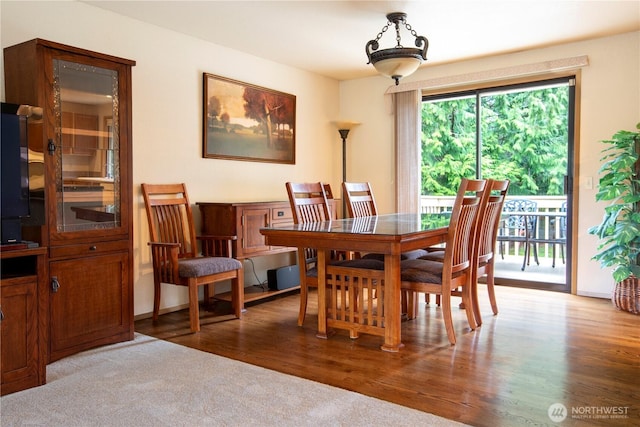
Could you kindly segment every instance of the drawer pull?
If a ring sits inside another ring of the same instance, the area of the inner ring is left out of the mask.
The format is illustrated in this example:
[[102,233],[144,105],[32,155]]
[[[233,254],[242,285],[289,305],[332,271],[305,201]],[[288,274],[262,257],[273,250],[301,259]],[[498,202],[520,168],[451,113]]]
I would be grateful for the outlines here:
[[96,249],[98,248],[94,245],[92,246],[91,247],[90,245],[89,250],[94,251],[98,250]]
[[284,211],[278,211],[277,214],[278,217],[281,217],[285,215]]

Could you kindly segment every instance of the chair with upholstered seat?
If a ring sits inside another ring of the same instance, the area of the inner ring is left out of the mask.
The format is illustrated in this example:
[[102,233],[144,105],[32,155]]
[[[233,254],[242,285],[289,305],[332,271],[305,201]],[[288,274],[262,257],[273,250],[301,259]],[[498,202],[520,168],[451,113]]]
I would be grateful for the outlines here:
[[[477,325],[482,325],[482,320],[478,305],[477,288],[478,279],[486,275],[487,277],[486,284],[493,313],[498,315],[498,311],[494,288],[495,283],[494,272],[494,265],[495,259],[494,254],[498,229],[501,219],[501,213],[509,186],[509,180],[495,180],[489,179],[485,189],[488,197],[480,208],[478,223],[474,240],[474,246],[473,261],[475,268],[472,278],[472,300],[474,304],[473,309]],[[444,251],[430,252],[431,253],[421,258],[442,262],[444,258]],[[452,296],[461,296],[460,289],[453,289]],[[436,302],[440,306],[440,299],[437,295]],[[460,308],[464,308],[463,303]]]
[[452,291],[459,287],[469,325],[472,330],[476,328],[471,291],[471,282],[473,263],[473,244],[469,244],[473,239],[480,209],[488,195],[485,191],[487,182],[483,180],[473,180],[463,179],[459,187],[451,214],[445,245],[444,256],[442,262],[434,261],[421,258],[401,261],[401,289],[408,292],[410,312],[410,317],[415,317],[416,307],[415,293],[422,293],[440,295],[442,315],[449,340],[451,344],[456,344],[456,337],[452,319],[451,304]]
[[494,315],[498,314],[497,303],[494,290],[495,284],[494,272],[495,264],[495,249],[498,230],[501,219],[501,214],[508,190],[510,184],[510,180],[489,180],[486,191],[490,195],[485,204],[481,208],[475,240],[474,265],[472,276],[472,299],[474,303],[474,312],[477,325],[483,324],[478,302],[477,289],[478,279],[486,275],[487,276],[486,283],[489,299]]
[[[159,312],[161,289],[161,283],[165,283],[188,287],[191,332],[200,331],[198,288],[204,286],[205,299],[210,297],[210,284],[213,288],[215,283],[230,280],[232,289],[232,304],[236,318],[242,318],[244,291],[244,279],[242,262],[231,258],[231,237],[223,236],[202,236],[196,237],[192,213],[185,184],[141,184],[150,231],[150,241],[154,278],[154,298],[153,319],[157,320]],[[198,239],[202,242],[203,257],[198,255]],[[213,253],[228,255],[226,256],[205,256]]]
[[[294,223],[298,224],[327,221],[332,218],[329,209],[324,186],[321,182],[311,183],[302,183],[286,182],[286,188],[293,215]],[[309,287],[318,287],[317,269],[314,269],[317,258],[317,251],[312,248],[298,248],[297,254],[300,273],[300,304],[298,320],[298,325],[302,326],[305,318],[308,298],[308,291]]]

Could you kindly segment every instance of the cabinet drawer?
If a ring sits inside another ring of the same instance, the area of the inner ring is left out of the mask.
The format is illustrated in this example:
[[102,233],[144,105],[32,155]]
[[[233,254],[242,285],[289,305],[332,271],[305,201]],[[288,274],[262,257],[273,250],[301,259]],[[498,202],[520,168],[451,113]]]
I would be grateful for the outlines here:
[[293,222],[293,216],[292,211],[290,207],[286,207],[276,207],[271,209],[271,222]]
[[50,247],[50,258],[57,258],[93,255],[118,251],[127,250],[129,245],[128,240],[119,240],[117,241],[96,242],[56,247]]

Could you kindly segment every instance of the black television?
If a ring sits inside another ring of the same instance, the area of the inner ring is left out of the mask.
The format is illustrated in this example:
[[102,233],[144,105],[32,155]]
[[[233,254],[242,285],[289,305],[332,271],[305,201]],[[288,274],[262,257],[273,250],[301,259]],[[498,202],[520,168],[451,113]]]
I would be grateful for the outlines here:
[[2,103],[1,108],[0,171],[0,215],[1,219],[0,244],[13,244],[22,242],[21,219],[29,216],[30,212],[29,197],[30,199],[29,186],[28,143],[27,134],[27,115],[21,114],[22,110],[20,105],[6,103]]

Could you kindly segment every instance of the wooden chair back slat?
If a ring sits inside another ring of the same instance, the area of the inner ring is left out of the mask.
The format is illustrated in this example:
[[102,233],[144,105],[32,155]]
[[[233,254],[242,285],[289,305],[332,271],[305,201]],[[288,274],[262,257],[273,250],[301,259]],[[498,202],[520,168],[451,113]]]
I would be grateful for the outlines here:
[[150,227],[150,242],[179,243],[179,258],[191,258],[196,256],[197,250],[192,212],[184,184],[173,184],[159,185],[143,184],[143,195],[148,207],[147,214]]
[[353,218],[378,215],[377,208],[371,186],[369,182],[343,182],[343,191],[349,216]]
[[[472,249],[477,216],[486,185],[486,180],[473,180],[463,179],[459,187],[452,211],[449,225],[444,257],[444,266],[443,275],[447,275],[456,274],[469,268],[471,264]],[[466,194],[474,194],[469,196]]]
[[487,184],[487,194],[488,200],[479,214],[480,215],[477,238],[478,264],[483,264],[493,257],[495,249],[496,241],[503,208],[510,183],[508,180],[489,180]]
[[330,213],[326,196],[324,186],[321,182],[313,183],[299,183],[287,182],[286,187],[293,215],[294,223],[299,224],[303,223],[327,221],[331,219]]

